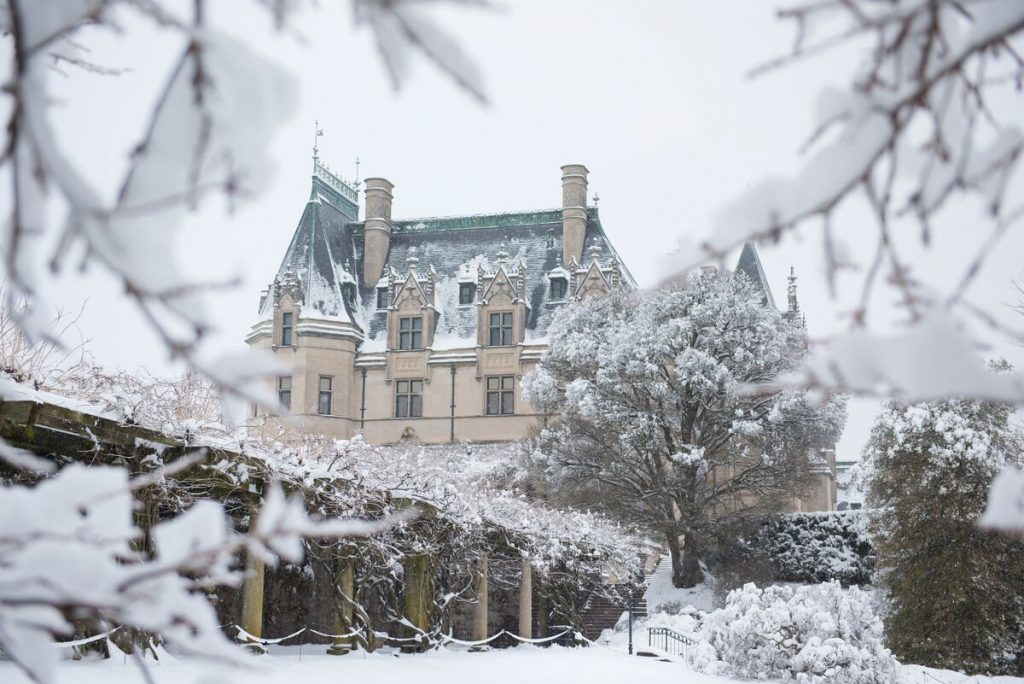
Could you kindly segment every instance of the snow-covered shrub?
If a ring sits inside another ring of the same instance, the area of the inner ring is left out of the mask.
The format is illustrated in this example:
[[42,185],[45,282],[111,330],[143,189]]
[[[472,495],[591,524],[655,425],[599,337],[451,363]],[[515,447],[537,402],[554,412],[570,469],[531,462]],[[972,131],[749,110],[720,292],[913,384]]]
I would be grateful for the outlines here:
[[792,513],[775,516],[767,519],[752,541],[752,547],[766,554],[772,565],[776,581],[813,583],[837,580],[845,586],[870,583],[873,571],[875,556],[867,526],[867,516],[861,511],[828,513]]
[[692,664],[708,674],[730,674],[744,678],[791,680],[813,684],[884,684],[896,681],[897,661],[882,644],[883,624],[876,614],[869,595],[857,588],[843,589],[837,581],[823,584],[798,587],[776,586],[761,589],[750,583],[730,593],[724,608],[706,615],[701,625],[700,638],[714,649],[718,662],[709,661],[705,652]]

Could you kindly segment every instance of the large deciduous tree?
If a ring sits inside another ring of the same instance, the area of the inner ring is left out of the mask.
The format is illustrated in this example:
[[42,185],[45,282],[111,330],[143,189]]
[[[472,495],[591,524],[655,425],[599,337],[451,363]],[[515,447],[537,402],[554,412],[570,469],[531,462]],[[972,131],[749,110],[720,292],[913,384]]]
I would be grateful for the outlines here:
[[1007,405],[961,400],[908,405],[888,404],[876,421],[865,453],[868,469],[868,494],[880,579],[888,588],[890,607],[886,622],[886,642],[900,660],[937,667],[989,674],[1024,674],[1024,545],[998,533],[979,530],[975,520],[983,508],[994,474],[1007,463],[1020,463],[1024,444],[1021,433],[1010,425],[1013,409]]
[[806,487],[818,462],[818,449],[833,446],[845,420],[845,403],[838,399],[819,405],[800,392],[751,393],[749,386],[770,381],[795,364],[800,354],[800,329],[764,303],[763,294],[742,274],[698,273],[684,284],[645,297],[620,293],[566,307],[549,328],[550,349],[539,368],[524,379],[524,395],[546,417],[532,455],[562,494],[585,504],[596,505],[663,535],[673,561],[673,584],[690,587],[704,579],[700,565],[702,539],[715,519],[774,509]]

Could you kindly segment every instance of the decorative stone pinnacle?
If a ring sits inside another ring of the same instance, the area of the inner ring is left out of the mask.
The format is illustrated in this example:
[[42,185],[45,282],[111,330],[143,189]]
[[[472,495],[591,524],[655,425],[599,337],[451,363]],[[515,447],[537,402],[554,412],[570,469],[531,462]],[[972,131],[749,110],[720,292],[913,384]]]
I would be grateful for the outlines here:
[[407,263],[408,269],[410,273],[415,273],[417,267],[420,259],[416,255],[416,247],[410,247],[409,254],[407,259]]
[[507,250],[506,243],[503,241],[500,246],[496,256],[497,256],[498,264],[500,265],[504,265],[509,255]]

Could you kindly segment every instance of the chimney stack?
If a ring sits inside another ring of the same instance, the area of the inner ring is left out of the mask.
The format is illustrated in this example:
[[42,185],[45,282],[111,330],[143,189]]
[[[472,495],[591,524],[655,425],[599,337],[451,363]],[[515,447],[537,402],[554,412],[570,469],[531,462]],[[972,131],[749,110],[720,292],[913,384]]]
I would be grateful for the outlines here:
[[587,192],[588,186],[587,179],[588,171],[585,166],[577,164],[561,166],[562,174],[562,193],[563,197],[562,212],[563,236],[563,262],[567,267],[574,258],[577,264],[581,262],[587,223]]
[[363,286],[375,285],[381,277],[389,250],[392,226],[391,215],[394,184],[383,178],[368,178],[364,180],[365,204],[364,231]]

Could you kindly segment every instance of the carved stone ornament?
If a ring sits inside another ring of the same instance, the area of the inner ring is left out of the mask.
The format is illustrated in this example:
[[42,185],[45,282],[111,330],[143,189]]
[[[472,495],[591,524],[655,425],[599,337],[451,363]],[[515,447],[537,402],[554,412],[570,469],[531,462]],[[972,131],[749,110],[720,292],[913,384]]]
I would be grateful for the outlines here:
[[300,277],[293,271],[288,271],[280,278],[275,280],[272,287],[274,295],[274,305],[278,306],[281,298],[286,294],[290,296],[293,302],[297,303],[302,301],[303,295],[302,285]]

